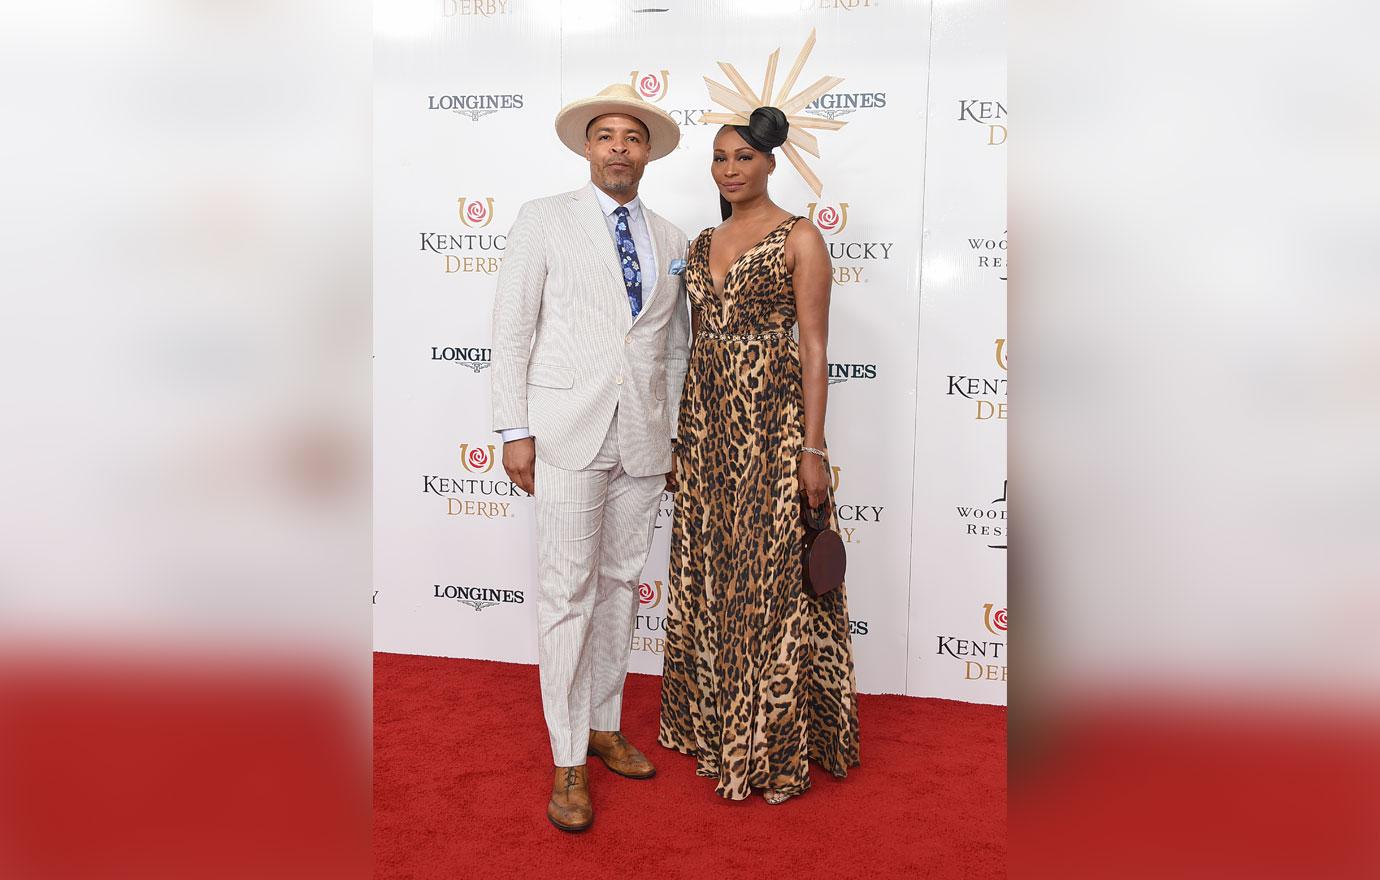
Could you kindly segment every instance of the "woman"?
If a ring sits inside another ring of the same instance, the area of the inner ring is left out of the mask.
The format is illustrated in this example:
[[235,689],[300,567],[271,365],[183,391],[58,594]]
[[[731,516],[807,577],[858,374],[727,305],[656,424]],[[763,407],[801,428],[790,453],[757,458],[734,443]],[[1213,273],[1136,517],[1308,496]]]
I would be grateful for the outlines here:
[[[858,763],[858,719],[844,589],[808,597],[801,588],[802,495],[814,507],[828,500],[830,487],[824,432],[828,383],[826,348],[831,267],[825,244],[814,226],[772,203],[766,183],[777,162],[772,151],[786,140],[788,122],[780,109],[755,109],[747,126],[725,126],[715,138],[711,172],[719,190],[725,223],[703,231],[690,246],[685,274],[695,341],[681,405],[675,466],[678,486],[672,544],[659,743],[697,757],[697,774],[717,778],[716,794],[738,800],[760,789],[769,803],[778,804],[809,789],[810,758],[840,778]],[[798,322],[799,343],[791,336]]]

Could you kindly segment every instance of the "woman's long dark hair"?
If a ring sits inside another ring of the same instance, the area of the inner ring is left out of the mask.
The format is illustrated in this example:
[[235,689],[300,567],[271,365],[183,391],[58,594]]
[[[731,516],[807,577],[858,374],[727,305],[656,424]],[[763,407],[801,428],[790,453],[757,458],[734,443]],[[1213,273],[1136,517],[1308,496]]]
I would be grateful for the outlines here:
[[[753,111],[746,126],[731,126],[748,145],[759,152],[770,155],[774,149],[786,141],[789,130],[789,123],[785,115],[780,109],[773,107],[759,107]],[[726,220],[732,214],[732,206],[721,194],[719,198],[722,219]]]

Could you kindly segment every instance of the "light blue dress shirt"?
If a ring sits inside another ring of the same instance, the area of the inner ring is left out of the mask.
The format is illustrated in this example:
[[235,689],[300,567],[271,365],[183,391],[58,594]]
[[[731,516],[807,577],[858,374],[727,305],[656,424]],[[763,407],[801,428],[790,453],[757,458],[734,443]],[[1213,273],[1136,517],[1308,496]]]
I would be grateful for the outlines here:
[[[637,253],[638,261],[644,281],[644,301],[658,279],[656,261],[649,230],[639,197],[623,205],[628,208],[630,230]],[[593,191],[603,211],[610,237],[616,252],[617,247],[616,218],[614,211],[619,207],[619,203],[591,182],[589,186]]]
[[[637,251],[638,263],[642,270],[644,303],[658,280],[656,258],[651,241],[650,232],[639,197],[635,197],[624,206],[628,208],[630,232]],[[592,182],[588,186],[592,190],[603,212],[613,248],[617,251],[616,217],[613,212],[621,205]],[[531,436],[528,427],[515,427],[500,430],[502,441],[507,442]]]

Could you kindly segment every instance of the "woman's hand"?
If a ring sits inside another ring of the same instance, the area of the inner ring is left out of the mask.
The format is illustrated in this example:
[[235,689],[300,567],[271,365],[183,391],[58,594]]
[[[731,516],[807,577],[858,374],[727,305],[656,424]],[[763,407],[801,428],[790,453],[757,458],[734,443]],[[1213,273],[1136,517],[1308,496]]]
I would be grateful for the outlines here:
[[801,452],[798,470],[800,487],[810,508],[817,508],[827,500],[830,486],[830,474],[824,459],[812,452]]

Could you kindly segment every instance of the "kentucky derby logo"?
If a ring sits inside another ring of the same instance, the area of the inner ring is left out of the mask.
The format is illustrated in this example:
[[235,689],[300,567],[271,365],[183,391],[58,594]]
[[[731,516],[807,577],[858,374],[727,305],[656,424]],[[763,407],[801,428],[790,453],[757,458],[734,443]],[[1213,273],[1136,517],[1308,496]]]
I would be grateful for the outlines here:
[[845,121],[802,114],[806,107],[828,93],[843,81],[842,77],[824,76],[798,92],[792,92],[816,42],[816,31],[812,29],[780,88],[774,90],[780,51],[779,47],[768,57],[762,91],[760,96],[730,63],[722,61],[717,63],[731,84],[731,88],[704,77],[710,99],[730,112],[703,113],[702,120],[710,124],[747,125],[754,109],[765,106],[774,106],[784,113],[789,123],[788,141],[779,148],[818,197],[822,194],[823,184],[805,162],[799,151],[803,150],[816,158],[820,156],[818,140],[808,129],[836,131],[847,125]]
[[800,0],[800,11],[811,11],[819,9],[826,9],[830,10],[837,9],[848,11],[863,8],[872,8],[877,4],[872,0]]
[[640,607],[648,609],[658,607],[662,601],[663,593],[663,583],[660,579],[649,583],[640,583],[638,587],[638,595]]
[[470,17],[488,17],[511,14],[513,5],[512,0],[441,0],[442,16],[447,17],[463,16]]
[[477,199],[468,201],[466,197],[462,196],[457,200],[459,217],[464,224],[472,228],[484,228],[493,220],[494,200],[491,196],[482,201]]
[[494,463],[495,444],[471,447],[468,443],[460,445],[463,466],[470,472],[482,474],[490,471]]
[[875,505],[855,503],[842,503],[837,498],[842,482],[842,468],[838,466],[829,466],[829,471],[831,482],[831,500],[834,510],[834,515],[838,522],[837,531],[845,544],[854,544],[861,543],[859,523],[880,523],[885,510],[885,505]]
[[986,145],[997,146],[1003,145],[1007,141],[1008,131],[1005,121],[1007,117],[1007,110],[1002,102],[994,99],[960,99],[958,120],[970,122],[983,126],[987,131]]
[[995,347],[995,358],[998,365],[1003,371],[1007,371],[1007,358],[1005,349],[1007,340],[1003,338],[994,339]]
[[630,82],[641,96],[648,101],[659,103],[665,96],[669,88],[669,70],[662,69],[659,76],[654,72],[643,74],[636,70],[630,72]]
[[984,624],[988,631],[995,635],[1000,635],[1007,632],[1007,608],[994,609],[993,603],[988,603],[983,606],[984,610]]
[[847,214],[849,203],[840,203],[836,206],[827,204],[821,206],[816,203],[812,202],[807,204],[807,213],[809,218],[822,233],[833,235],[841,231],[846,227],[848,220]]

